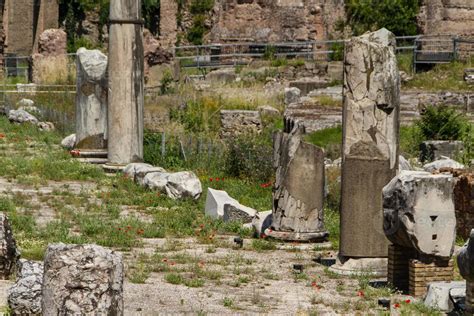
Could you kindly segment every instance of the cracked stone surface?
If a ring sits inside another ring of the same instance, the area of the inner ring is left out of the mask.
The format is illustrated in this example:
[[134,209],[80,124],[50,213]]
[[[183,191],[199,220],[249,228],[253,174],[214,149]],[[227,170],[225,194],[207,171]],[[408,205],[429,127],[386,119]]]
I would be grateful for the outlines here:
[[383,189],[384,229],[387,238],[396,245],[415,249],[422,256],[427,256],[437,258],[448,259],[453,255],[456,232],[456,222],[453,197],[454,178],[448,174],[434,175],[427,172],[417,171],[401,171],[401,173],[396,177]]
[[395,52],[395,35],[385,29],[352,38],[346,45],[344,67],[343,152],[341,214],[341,230],[340,255],[347,257],[387,257],[388,241],[383,233],[382,199],[381,194],[382,189],[395,175],[398,168],[398,150],[400,99],[400,81]]
[[48,246],[44,262],[44,275],[42,293],[43,298],[42,305],[43,315],[91,314],[98,315],[123,315],[123,267],[122,256],[112,251],[96,245],[75,245],[53,244]]
[[277,231],[301,233],[312,233],[317,232],[326,233],[323,217],[324,187],[324,151],[318,147],[303,141],[304,128],[295,127],[291,133],[277,133],[274,138],[274,165],[276,169],[276,178],[273,196],[273,219],[272,228]]

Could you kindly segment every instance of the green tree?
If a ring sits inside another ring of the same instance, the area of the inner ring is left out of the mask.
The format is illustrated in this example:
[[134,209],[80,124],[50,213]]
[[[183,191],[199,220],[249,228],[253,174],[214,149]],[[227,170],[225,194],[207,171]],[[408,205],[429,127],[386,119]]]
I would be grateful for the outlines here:
[[354,34],[358,35],[384,27],[391,31],[396,35],[413,35],[417,34],[417,28],[416,19],[419,9],[419,0],[346,0],[346,5],[347,23],[352,29]]

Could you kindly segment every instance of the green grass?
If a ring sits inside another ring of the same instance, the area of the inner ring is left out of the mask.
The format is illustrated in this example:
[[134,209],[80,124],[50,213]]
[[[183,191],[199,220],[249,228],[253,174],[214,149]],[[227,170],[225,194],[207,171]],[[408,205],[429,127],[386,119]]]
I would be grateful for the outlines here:
[[468,91],[472,89],[463,79],[464,73],[464,69],[470,67],[469,63],[455,62],[447,64],[441,64],[436,66],[430,71],[415,73],[412,80],[404,84],[405,88],[425,90],[426,91],[449,91],[453,92]]
[[338,144],[342,144],[342,126],[339,126],[328,128],[322,130],[316,131],[306,136],[306,141],[311,143],[322,148],[326,148],[331,145]]

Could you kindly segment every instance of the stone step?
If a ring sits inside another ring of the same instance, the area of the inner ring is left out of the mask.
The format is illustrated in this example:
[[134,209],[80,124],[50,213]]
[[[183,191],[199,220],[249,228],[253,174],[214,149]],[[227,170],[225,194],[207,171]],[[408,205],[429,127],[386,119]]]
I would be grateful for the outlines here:
[[107,158],[87,158],[79,157],[81,158],[76,158],[76,160],[83,163],[96,164],[103,164],[107,163]]

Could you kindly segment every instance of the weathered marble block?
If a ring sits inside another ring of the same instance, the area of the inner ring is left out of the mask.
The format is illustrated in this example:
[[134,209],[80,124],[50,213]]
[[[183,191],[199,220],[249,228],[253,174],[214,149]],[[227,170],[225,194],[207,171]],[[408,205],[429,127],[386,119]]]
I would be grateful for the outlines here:
[[47,247],[44,263],[44,274],[42,292],[42,307],[43,315],[123,315],[123,264],[121,255],[99,246],[93,245],[76,245],[54,244]]
[[427,172],[413,171],[403,171],[398,175],[383,189],[384,233],[390,241],[397,245],[415,249],[420,257],[449,259],[453,254],[456,231],[456,222],[453,198],[453,190],[454,180],[452,176],[444,174],[434,175]]
[[273,216],[272,229],[277,232],[287,232],[287,240],[306,240],[324,239],[328,234],[324,225],[324,215],[323,211],[325,171],[324,164],[324,151],[318,147],[303,141],[304,129],[298,126],[290,133],[277,133],[274,137],[274,165],[276,169],[276,179],[273,194]]
[[105,149],[107,146],[107,77],[106,73],[107,67],[107,56],[97,50],[88,50],[84,48],[80,48],[77,52],[76,65],[77,69],[76,96],[76,147],[79,149]]
[[400,100],[399,96],[400,81],[395,52],[395,36],[385,28],[378,31],[352,38],[346,45],[344,67],[343,150],[340,253],[341,257],[387,257],[388,242],[381,228],[383,224],[381,190],[395,176],[398,165],[398,149]]

